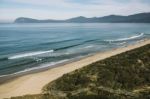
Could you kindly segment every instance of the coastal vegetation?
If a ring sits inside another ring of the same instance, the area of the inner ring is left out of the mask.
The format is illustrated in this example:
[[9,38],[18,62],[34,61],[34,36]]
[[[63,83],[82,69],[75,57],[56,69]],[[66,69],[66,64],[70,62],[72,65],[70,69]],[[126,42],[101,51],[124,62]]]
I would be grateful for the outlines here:
[[43,93],[34,95],[29,95],[17,97],[13,97],[10,99],[150,99],[150,44],[149,44],[142,47],[129,51],[120,54],[91,64],[80,69],[78,69],[74,71],[63,75],[63,76],[52,82],[43,87]]

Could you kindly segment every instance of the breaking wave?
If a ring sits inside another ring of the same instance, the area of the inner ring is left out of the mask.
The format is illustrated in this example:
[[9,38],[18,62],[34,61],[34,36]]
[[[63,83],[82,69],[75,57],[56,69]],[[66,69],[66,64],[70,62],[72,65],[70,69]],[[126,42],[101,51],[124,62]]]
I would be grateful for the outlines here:
[[145,34],[143,33],[138,34],[140,35],[136,35],[126,38],[122,38],[114,40],[104,40],[110,42],[125,41],[135,39],[143,36]]
[[27,57],[38,55],[47,53],[51,53],[55,51],[53,50],[49,50],[47,51],[40,51],[27,53],[20,54],[8,57],[8,59],[15,59]]

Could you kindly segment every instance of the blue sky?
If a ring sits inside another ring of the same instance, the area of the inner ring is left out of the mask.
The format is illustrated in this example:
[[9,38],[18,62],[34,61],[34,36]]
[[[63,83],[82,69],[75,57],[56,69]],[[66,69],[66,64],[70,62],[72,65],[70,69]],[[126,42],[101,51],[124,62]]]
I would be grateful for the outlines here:
[[0,21],[3,22],[11,22],[18,17],[27,17],[41,19],[65,19],[78,16],[94,17],[107,16],[105,15],[115,14],[124,15],[128,15],[136,13],[146,12],[150,12],[150,0],[0,0],[0,13],[1,13],[0,17]]

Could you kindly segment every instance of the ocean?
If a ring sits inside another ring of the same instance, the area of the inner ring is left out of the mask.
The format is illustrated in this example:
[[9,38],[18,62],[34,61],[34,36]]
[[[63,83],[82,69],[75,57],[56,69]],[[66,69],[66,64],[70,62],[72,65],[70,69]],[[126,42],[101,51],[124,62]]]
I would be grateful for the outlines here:
[[96,53],[105,51],[135,43],[146,38],[150,38],[150,24],[140,23],[39,23],[33,24],[0,24],[0,77],[3,77],[22,73],[50,67],[61,63],[68,62],[75,59],[79,59]]

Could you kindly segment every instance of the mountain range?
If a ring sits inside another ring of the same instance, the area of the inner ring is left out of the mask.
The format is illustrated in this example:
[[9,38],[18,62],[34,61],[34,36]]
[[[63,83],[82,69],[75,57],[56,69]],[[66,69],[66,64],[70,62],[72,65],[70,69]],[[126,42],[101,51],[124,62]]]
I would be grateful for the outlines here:
[[14,22],[15,23],[150,23],[150,12],[148,13],[140,13],[126,16],[116,15],[112,15],[100,17],[96,17],[88,18],[81,16],[68,19],[64,20],[55,20],[51,19],[41,20],[31,18],[21,17],[17,18]]

